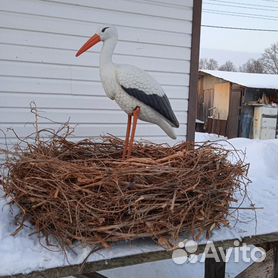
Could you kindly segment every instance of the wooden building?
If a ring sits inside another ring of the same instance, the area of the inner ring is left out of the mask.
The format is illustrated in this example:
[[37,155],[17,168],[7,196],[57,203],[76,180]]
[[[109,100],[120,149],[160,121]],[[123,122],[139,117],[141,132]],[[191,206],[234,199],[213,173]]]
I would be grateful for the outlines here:
[[199,70],[198,90],[197,113],[197,119],[205,122],[204,129],[206,131],[223,135],[229,138],[238,137],[265,139],[277,137],[277,114],[278,92],[278,75],[266,74],[260,74],[236,72],[215,71],[209,70]]

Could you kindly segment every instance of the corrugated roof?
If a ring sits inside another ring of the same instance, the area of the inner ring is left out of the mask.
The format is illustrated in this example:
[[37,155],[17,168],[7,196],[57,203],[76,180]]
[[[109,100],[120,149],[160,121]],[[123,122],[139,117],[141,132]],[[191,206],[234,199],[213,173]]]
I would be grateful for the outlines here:
[[254,73],[232,72],[224,71],[210,70],[201,70],[199,71],[222,79],[240,85],[251,88],[270,89],[278,89],[278,75],[276,74],[262,74]]

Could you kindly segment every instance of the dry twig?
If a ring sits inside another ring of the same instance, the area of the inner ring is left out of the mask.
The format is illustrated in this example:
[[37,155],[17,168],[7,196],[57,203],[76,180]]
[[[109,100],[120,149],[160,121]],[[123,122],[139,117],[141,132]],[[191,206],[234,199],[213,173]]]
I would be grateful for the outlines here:
[[124,143],[121,139],[111,136],[103,137],[96,141],[84,140],[75,143],[67,139],[69,128],[64,135],[50,131],[51,138],[45,141],[40,138],[41,131],[37,130],[35,143],[29,143],[25,140],[26,148],[17,146],[11,154],[10,150],[6,161],[2,166],[6,174],[1,183],[5,192],[20,209],[20,213],[16,218],[21,225],[27,219],[35,226],[36,232],[43,234],[47,239],[51,236],[55,237],[62,248],[70,247],[75,240],[86,244],[107,247],[113,242],[121,240],[128,240],[145,237],[151,237],[157,240],[164,237],[177,238],[183,230],[191,231],[196,238],[205,233],[209,237],[213,229],[228,224],[229,205],[233,200],[234,191],[248,182],[247,173],[248,166],[239,157],[237,163],[233,164],[226,158],[235,150],[230,151],[211,143],[198,144],[182,143],[172,147],[150,143],[135,143],[132,158],[124,161],[121,158]]

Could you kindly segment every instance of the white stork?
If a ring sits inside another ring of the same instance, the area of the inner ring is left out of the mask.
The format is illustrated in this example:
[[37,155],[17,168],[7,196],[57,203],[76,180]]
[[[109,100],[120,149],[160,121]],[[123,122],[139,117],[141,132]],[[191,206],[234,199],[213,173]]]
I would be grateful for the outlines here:
[[[76,57],[86,51],[99,42],[103,42],[100,58],[100,75],[103,86],[107,96],[118,104],[128,115],[128,120],[123,158],[130,157],[134,140],[137,123],[138,118],[144,121],[156,124],[161,127],[170,138],[176,139],[173,127],[179,128],[179,123],[173,111],[168,98],[161,87],[156,80],[151,77],[148,73],[134,66],[122,64],[114,64],[112,61],[112,55],[118,40],[118,33],[115,27],[110,26],[101,28],[80,48],[76,55]],[[132,130],[130,135],[132,117],[133,115],[133,123]]]

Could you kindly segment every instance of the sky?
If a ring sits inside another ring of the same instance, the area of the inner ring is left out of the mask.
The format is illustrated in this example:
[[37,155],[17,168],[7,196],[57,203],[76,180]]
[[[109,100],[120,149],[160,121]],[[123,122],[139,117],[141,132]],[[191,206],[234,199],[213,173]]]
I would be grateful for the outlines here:
[[[278,0],[238,0],[234,1],[228,0],[203,0],[202,25],[210,25],[225,26],[241,28],[268,29],[278,30]],[[240,64],[241,60],[246,60],[253,57],[258,58],[265,48],[278,41],[278,32],[262,32],[246,30],[216,29],[202,26],[201,31],[201,58],[217,58],[218,61],[222,62],[229,59],[233,60],[236,64]]]

